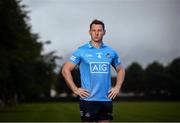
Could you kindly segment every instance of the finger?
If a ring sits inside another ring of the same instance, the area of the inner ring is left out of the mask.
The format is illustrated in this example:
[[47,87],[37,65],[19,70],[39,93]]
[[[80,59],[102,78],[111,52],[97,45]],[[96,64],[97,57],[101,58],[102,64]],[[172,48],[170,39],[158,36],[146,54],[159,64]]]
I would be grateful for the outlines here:
[[86,92],[82,92],[82,95],[86,97],[90,96],[88,95],[90,94]]
[[112,99],[113,95],[113,93],[111,91],[110,94],[109,93],[108,98]]
[[89,94],[89,91],[84,89],[82,89],[82,92],[88,94]]
[[84,97],[88,97],[89,95],[89,93],[83,90],[81,90],[80,94]]
[[110,95],[109,94],[110,99],[115,99],[115,98],[117,94],[115,91],[112,91]]
[[88,97],[86,94],[82,93],[81,93],[78,95],[82,98]]
[[83,95],[79,94],[80,97],[83,98],[84,98]]
[[115,89],[112,88],[108,91],[109,95],[108,97],[111,99],[114,91],[113,90]]
[[89,91],[85,89],[81,89],[84,91],[88,93],[89,93]]
[[81,95],[80,97],[82,98],[85,98],[89,96],[82,94]]
[[108,92],[108,93],[112,92],[112,87]]
[[113,97],[114,100],[117,94],[114,94]]

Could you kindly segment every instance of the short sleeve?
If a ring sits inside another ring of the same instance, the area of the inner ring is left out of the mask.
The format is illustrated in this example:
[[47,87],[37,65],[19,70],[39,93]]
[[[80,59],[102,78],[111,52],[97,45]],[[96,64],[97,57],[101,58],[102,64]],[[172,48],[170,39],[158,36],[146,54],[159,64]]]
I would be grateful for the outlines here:
[[121,64],[121,62],[120,58],[117,53],[117,52],[114,51],[114,56],[112,60],[112,63],[111,63],[114,68],[116,69],[117,66]]
[[69,61],[77,65],[78,63],[79,65],[80,59],[80,52],[81,51],[77,50],[76,51],[72,53],[69,59]]

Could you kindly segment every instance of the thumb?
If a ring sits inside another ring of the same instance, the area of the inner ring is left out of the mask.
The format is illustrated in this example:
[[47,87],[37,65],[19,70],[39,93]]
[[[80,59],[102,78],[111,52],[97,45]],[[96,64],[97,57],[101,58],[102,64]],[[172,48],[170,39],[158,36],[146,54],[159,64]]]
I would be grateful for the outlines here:
[[108,92],[109,94],[112,90],[112,87]]

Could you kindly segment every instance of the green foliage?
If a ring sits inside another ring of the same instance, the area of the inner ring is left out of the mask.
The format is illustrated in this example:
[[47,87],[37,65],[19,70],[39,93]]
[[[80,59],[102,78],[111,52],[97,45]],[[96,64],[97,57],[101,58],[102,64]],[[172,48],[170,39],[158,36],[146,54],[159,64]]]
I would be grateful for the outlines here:
[[[22,99],[38,97],[41,95],[49,95],[50,82],[54,81],[53,78],[54,75],[53,70],[55,68],[54,61],[45,61],[44,56],[41,55],[42,47],[42,43],[40,43],[38,35],[31,32],[31,26],[28,24],[29,18],[27,15],[27,12],[24,5],[20,5],[20,1],[12,0],[2,0],[0,3],[0,58],[1,56],[0,63],[0,100],[4,103],[10,103],[16,102]],[[50,55],[53,56],[53,54]]]
[[147,93],[152,93],[156,94],[160,92],[161,90],[162,89],[163,89],[161,86],[163,83],[165,79],[164,76],[165,72],[164,74],[165,69],[164,66],[159,63],[155,61],[156,62],[152,62],[154,63],[148,65],[145,71],[146,77],[146,81],[148,89],[147,88]]
[[170,97],[178,99],[180,98],[180,89],[179,91],[180,85],[179,83],[180,79],[180,58],[175,58],[177,59],[172,60],[172,62],[166,66],[164,66],[160,63],[157,61],[155,61],[147,66],[145,69],[142,69],[141,65],[136,62],[132,63],[126,70],[126,75],[125,80],[123,84],[122,91],[125,92],[129,92],[140,93],[146,96],[163,96]]
[[143,83],[144,81],[144,72],[140,64],[136,62],[132,63],[126,70],[126,74],[125,81],[123,87],[123,91],[127,92],[131,91],[136,92],[142,92],[144,89]]
[[179,96],[180,94],[180,88],[179,90],[180,86],[180,58],[178,58],[174,59],[167,67],[166,70],[168,77],[169,81],[170,79],[169,84],[169,88],[168,88],[170,92],[172,92],[173,95]]

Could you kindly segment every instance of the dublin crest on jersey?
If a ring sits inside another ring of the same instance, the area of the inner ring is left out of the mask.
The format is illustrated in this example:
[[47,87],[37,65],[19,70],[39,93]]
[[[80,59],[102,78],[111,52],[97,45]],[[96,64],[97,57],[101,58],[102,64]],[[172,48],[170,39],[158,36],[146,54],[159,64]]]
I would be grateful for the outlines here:
[[111,57],[110,53],[107,53],[106,55],[106,59],[107,57],[108,59]]

